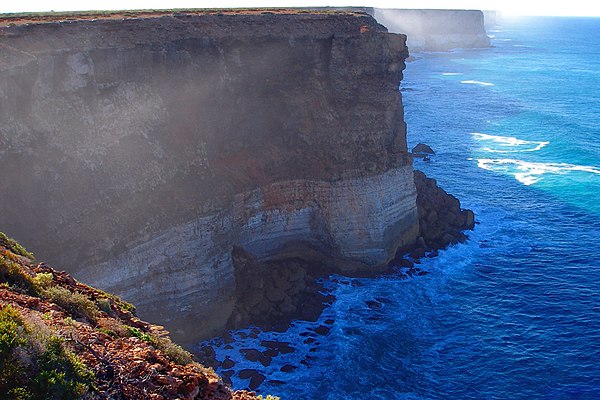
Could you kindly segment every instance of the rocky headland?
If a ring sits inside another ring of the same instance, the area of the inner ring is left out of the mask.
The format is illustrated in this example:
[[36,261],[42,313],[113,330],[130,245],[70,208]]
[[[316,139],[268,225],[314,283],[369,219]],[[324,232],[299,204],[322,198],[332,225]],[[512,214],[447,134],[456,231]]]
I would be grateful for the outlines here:
[[412,157],[407,148],[400,83],[408,52],[405,35],[390,33],[372,17],[363,13],[273,10],[108,14],[49,18],[0,18],[0,185],[11,189],[0,192],[0,219],[5,229],[53,265],[60,265],[80,280],[117,294],[136,305],[142,318],[164,324],[178,342],[188,343],[254,322],[272,323],[290,318],[312,318],[324,299],[317,296],[314,278],[332,273],[372,274],[387,270],[401,252],[428,251],[464,239],[458,232],[472,225],[472,218],[424,177],[413,176]]
[[439,10],[417,9],[381,9],[375,8],[372,15],[391,32],[407,34],[407,43],[411,52],[426,51],[446,51],[458,48],[481,48],[490,47],[490,39],[486,34],[484,18],[484,12],[477,10]]

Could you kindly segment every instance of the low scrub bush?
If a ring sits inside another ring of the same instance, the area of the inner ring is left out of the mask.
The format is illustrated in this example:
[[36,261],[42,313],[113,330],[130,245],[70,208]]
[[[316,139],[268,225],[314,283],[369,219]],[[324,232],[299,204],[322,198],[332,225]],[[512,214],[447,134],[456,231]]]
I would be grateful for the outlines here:
[[34,277],[32,278],[32,282],[35,287],[39,290],[45,289],[50,287],[52,285],[53,281],[53,274],[51,273],[39,273]]
[[20,400],[31,399],[76,399],[82,397],[93,388],[93,375],[77,357],[65,347],[63,341],[55,335],[51,335],[41,321],[30,321],[26,318],[22,317],[16,309],[8,305],[0,308],[0,398]]
[[40,356],[38,362],[39,370],[33,379],[31,387],[35,398],[46,399],[70,399],[79,398],[85,394],[89,389],[92,383],[93,375],[77,357],[72,352],[65,348],[61,339],[55,336],[48,341],[46,351]]
[[118,320],[109,318],[99,318],[97,321],[97,329],[102,332],[110,336],[115,337],[126,337],[130,336],[130,331],[126,328],[129,328]]
[[14,253],[30,259],[31,260],[35,259],[32,253],[29,252],[12,238],[7,237],[4,233],[0,232],[0,244],[9,250]]
[[[100,305],[104,311],[104,307],[108,307],[110,310],[110,302],[112,301],[114,305],[122,311],[126,312],[130,312],[134,315],[136,309],[133,305],[123,300],[117,296],[103,291],[98,289],[95,290],[100,294],[98,301],[102,301],[107,302],[105,306]],[[112,312],[105,311],[109,314]]]
[[178,365],[186,365],[194,362],[191,354],[180,346],[174,343],[168,338],[162,338],[154,336],[150,333],[146,333],[135,327],[127,326],[127,329],[132,337],[136,337],[148,343],[160,351]]
[[97,305],[86,296],[77,292],[72,292],[65,288],[58,286],[52,286],[45,290],[44,291],[44,296],[58,305],[75,317],[82,317],[91,322],[95,322],[100,313]]
[[0,283],[5,283],[10,287],[25,293],[36,296],[39,292],[36,286],[33,282],[33,278],[22,269],[20,265],[11,259],[11,254],[5,250],[0,256]]

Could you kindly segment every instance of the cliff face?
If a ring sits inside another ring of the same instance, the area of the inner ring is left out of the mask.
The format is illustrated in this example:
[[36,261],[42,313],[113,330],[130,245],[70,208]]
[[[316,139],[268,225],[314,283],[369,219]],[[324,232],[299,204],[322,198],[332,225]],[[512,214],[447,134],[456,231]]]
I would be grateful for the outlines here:
[[0,221],[15,237],[51,263],[62,266],[79,279],[114,292],[137,305],[141,317],[164,324],[179,341],[209,336],[224,327],[237,301],[232,248],[236,245],[263,262],[284,258],[301,258],[330,270],[349,271],[377,268],[392,258],[397,247],[414,242],[418,232],[412,165],[406,149],[402,102],[398,88],[407,54],[404,35],[389,34],[367,15],[306,13],[273,15],[265,14],[166,15],[161,17],[67,21],[0,28],[0,186]]
[[485,31],[483,12],[478,10],[427,10],[391,9],[374,9],[375,18],[392,32],[403,33],[407,35],[407,43],[410,51],[446,51],[457,48],[481,48],[490,46],[490,40]]

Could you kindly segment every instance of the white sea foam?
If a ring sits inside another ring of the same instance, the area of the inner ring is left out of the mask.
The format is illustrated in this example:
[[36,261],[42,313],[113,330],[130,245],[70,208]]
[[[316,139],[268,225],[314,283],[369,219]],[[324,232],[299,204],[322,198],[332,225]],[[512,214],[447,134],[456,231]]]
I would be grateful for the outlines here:
[[550,163],[528,162],[520,160],[510,159],[477,159],[478,167],[486,170],[493,171],[505,172],[514,176],[517,180],[525,185],[531,185],[540,181],[545,174],[565,174],[571,172],[585,172],[600,175],[600,168],[592,166],[586,166],[563,163]]
[[495,153],[531,152],[537,151],[549,144],[549,141],[529,141],[520,139],[513,137],[492,135],[483,133],[475,133],[471,133],[475,139],[483,142],[492,143],[496,146],[495,148],[489,147],[484,147],[482,150]]
[[442,73],[442,75],[447,76],[452,76],[463,75],[463,73],[453,72],[446,72]]
[[495,86],[493,83],[485,82],[474,80],[464,80],[460,82],[464,84],[472,84],[484,86]]

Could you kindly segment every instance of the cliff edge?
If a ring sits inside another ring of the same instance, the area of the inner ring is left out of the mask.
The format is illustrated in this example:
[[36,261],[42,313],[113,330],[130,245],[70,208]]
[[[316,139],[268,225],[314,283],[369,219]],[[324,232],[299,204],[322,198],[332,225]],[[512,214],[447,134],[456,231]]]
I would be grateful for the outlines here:
[[[408,53],[404,35],[390,34],[368,14],[280,11],[168,13],[17,23],[3,20],[0,35],[0,186],[11,189],[0,192],[0,219],[7,230],[54,265],[60,265],[82,281],[98,286],[136,304],[142,318],[164,324],[179,342],[188,342],[223,331],[240,295],[236,288],[252,264],[276,268],[275,260],[298,259],[323,271],[351,272],[380,270],[393,258],[397,248],[415,243],[419,230],[411,157],[407,153],[402,101],[398,87]],[[233,248],[240,249],[254,261],[237,263]]]

